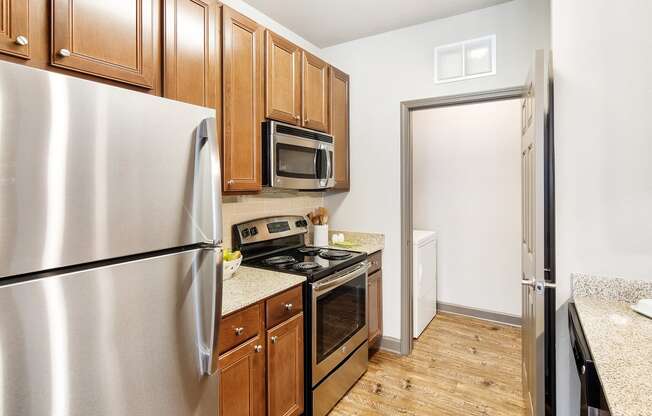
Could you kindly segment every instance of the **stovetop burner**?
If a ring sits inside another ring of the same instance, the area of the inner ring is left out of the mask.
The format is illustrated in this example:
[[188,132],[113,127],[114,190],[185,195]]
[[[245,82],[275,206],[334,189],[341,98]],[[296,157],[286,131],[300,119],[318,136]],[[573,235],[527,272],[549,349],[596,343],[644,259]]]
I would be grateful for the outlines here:
[[319,254],[319,253],[322,249],[315,247],[301,247],[303,248],[299,248],[298,251],[303,254],[305,254],[309,256],[315,256]]
[[322,266],[314,262],[299,262],[301,263],[293,264],[292,268],[298,271],[303,271],[314,270],[322,267]]
[[326,249],[319,251],[319,256],[325,259],[332,260],[340,260],[348,258],[352,256],[352,253],[350,252],[339,250],[333,250]]
[[[283,249],[281,243],[271,244],[267,247],[260,245],[255,246],[255,251],[243,251],[244,265],[306,276],[307,280],[311,282],[321,279],[355,264],[365,260],[367,254],[358,252],[300,245],[295,241],[288,241],[287,249]],[[265,255],[265,249],[270,250]]]
[[263,262],[268,265],[280,265],[296,263],[297,261],[296,259],[291,256],[276,256],[265,259]]

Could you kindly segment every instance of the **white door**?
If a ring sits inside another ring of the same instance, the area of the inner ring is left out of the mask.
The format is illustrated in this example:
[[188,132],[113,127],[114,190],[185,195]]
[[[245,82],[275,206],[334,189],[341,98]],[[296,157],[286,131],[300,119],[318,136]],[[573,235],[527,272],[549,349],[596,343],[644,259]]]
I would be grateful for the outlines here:
[[554,314],[555,310],[554,273],[554,160],[552,104],[552,85],[551,70],[544,51],[537,50],[526,83],[526,92],[522,104],[521,172],[522,180],[522,335],[522,369],[523,393],[529,413],[536,416],[554,414],[555,408],[554,375]]

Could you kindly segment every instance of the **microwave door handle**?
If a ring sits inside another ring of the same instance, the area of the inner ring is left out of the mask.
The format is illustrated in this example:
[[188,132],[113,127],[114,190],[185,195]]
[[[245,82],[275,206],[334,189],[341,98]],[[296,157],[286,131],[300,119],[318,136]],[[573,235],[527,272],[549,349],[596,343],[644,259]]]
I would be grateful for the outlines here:
[[[328,155],[323,145],[320,144],[317,153],[319,161],[317,172],[317,179],[321,181],[328,179],[328,171],[330,168],[330,163],[328,160]],[[324,172],[323,170],[325,166],[326,170]]]
[[314,153],[313,161],[313,165],[315,168],[315,177],[318,178],[320,177],[320,166],[321,162],[320,155],[320,150],[316,149]]
[[332,163],[331,156],[330,152],[326,149],[324,149],[324,151],[327,163],[327,172],[326,179],[330,179],[332,176]]

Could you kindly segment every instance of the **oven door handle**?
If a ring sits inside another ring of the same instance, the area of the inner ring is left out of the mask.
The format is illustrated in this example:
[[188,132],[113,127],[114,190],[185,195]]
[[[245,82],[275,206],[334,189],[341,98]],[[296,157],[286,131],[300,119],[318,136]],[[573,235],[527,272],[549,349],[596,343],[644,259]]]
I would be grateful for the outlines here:
[[325,281],[319,282],[313,284],[313,289],[315,293],[319,292],[323,292],[329,289],[339,286],[352,280],[364,273],[370,268],[370,264],[366,261],[357,266],[353,270],[349,269],[343,275],[339,276],[337,275]]

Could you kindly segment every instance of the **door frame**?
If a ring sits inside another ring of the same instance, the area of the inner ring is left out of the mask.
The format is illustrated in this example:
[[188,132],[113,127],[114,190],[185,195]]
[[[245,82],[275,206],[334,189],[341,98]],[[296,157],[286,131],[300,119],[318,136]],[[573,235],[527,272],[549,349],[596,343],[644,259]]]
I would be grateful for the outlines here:
[[401,355],[407,355],[411,353],[413,345],[413,273],[412,266],[413,252],[412,248],[413,222],[413,161],[412,112],[415,111],[435,108],[479,103],[515,99],[521,99],[527,91],[523,86],[512,87],[478,92],[421,99],[400,102],[401,144],[400,156],[401,160],[401,324],[400,351]]

